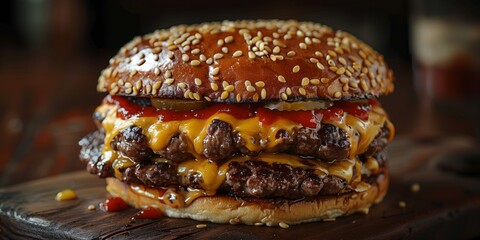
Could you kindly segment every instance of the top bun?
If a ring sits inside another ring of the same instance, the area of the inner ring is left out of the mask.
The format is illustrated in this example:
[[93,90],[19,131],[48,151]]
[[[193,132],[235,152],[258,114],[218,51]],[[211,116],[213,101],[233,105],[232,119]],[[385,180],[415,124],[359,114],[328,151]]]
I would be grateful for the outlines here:
[[97,88],[101,92],[108,92],[113,95],[201,100],[232,103],[239,102],[317,100],[342,100],[369,98],[391,93],[394,89],[392,72],[385,63],[382,56],[367,45],[346,32],[334,31],[326,26],[308,22],[273,20],[252,20],[250,21],[229,21],[175,26],[168,29],[158,30],[142,37],[137,37],[120,49],[117,55],[110,60],[110,64],[101,74]]

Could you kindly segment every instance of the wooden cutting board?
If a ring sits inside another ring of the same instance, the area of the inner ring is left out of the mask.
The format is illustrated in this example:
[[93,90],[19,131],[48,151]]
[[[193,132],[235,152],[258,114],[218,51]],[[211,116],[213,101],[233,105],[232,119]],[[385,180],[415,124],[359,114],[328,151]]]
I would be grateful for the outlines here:
[[[87,206],[91,204],[97,205],[108,197],[104,181],[83,171],[34,181],[0,190],[0,238],[27,239],[37,238],[46,239],[174,239],[178,238],[193,239],[350,239],[397,239],[401,238],[436,239],[440,238],[453,239],[480,237],[480,180],[478,147],[463,139],[432,139],[426,140],[398,139],[389,148],[389,167],[391,171],[392,181],[389,193],[381,204],[372,207],[368,215],[358,214],[340,218],[335,221],[303,224],[284,229],[277,227],[262,227],[206,223],[207,227],[202,229],[196,228],[197,221],[166,218],[137,220],[132,223],[129,219],[138,211],[131,208],[115,213],[107,213],[100,210],[88,211]],[[59,202],[54,200],[56,193],[66,188],[73,188],[79,197],[75,200]],[[418,183],[421,188],[419,192],[411,192],[412,183]],[[406,207],[399,207],[399,201],[405,201]]]

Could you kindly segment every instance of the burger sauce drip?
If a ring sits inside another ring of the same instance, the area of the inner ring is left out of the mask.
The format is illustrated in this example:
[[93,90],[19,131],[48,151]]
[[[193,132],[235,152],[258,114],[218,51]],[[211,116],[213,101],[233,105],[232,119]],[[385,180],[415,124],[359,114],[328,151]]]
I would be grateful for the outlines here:
[[[269,125],[282,118],[299,123],[306,127],[315,128],[321,120],[336,121],[340,121],[346,112],[364,121],[368,121],[368,112],[361,108],[360,104],[344,101],[337,101],[330,107],[326,109],[311,110],[305,111],[281,111],[264,108],[256,104],[227,104],[219,103],[213,104],[203,109],[188,111],[160,110],[152,106],[141,106],[128,101],[126,98],[118,96],[109,96],[104,99],[104,103],[114,104],[120,107],[117,112],[117,116],[123,119],[135,117],[153,117],[158,116],[162,122],[187,120],[192,118],[197,119],[206,119],[217,113],[227,113],[238,119],[245,119],[257,116],[262,124]],[[379,106],[377,99],[369,99],[368,104],[372,106]]]
[[116,212],[124,210],[127,206],[126,202],[121,198],[117,197],[111,197],[104,202],[100,203],[100,207],[103,211],[108,212]]

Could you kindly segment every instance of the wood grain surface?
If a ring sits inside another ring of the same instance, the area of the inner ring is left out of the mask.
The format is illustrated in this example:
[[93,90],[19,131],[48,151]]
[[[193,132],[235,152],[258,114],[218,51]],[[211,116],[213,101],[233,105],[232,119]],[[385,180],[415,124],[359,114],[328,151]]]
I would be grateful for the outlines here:
[[[480,236],[480,196],[479,159],[478,146],[463,138],[435,139],[404,139],[396,139],[389,148],[389,165],[392,175],[392,183],[388,194],[382,203],[371,208],[369,215],[357,214],[341,218],[334,221],[303,224],[284,229],[277,227],[262,227],[205,223],[208,227],[201,229],[196,228],[197,221],[170,218],[130,220],[137,210],[129,208],[121,212],[109,213],[98,210],[98,204],[107,198],[104,181],[82,171],[34,181],[0,190],[0,239],[129,239],[205,239],[323,239],[397,239],[406,238],[429,239],[468,239]],[[66,188],[73,188],[77,193],[79,199],[59,202],[54,199],[57,192]],[[421,189],[417,192],[410,191],[413,183],[418,183]],[[89,204],[97,205],[97,210],[92,211],[86,210]],[[405,208],[399,206],[400,201],[407,203]]]

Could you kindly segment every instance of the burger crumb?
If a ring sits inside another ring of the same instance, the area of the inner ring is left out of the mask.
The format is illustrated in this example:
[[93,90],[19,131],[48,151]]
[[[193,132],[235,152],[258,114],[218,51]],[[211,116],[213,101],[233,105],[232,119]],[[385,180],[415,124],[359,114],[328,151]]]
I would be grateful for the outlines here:
[[413,192],[419,192],[420,190],[420,185],[417,183],[415,183],[411,185],[410,190]]
[[400,201],[399,200],[398,205],[400,208],[405,208],[406,206],[406,202],[404,201]]
[[327,222],[332,221],[336,221],[336,218],[325,218],[327,219],[323,219],[323,221]]
[[260,226],[265,225],[261,222],[257,222],[259,223],[255,223],[254,226]]
[[289,225],[283,222],[280,222],[279,225],[280,227],[285,229],[290,227],[289,226]]
[[233,218],[235,219],[231,219],[230,218],[229,223],[233,225],[240,223],[240,220],[237,218]]
[[207,227],[207,225],[205,224],[197,224],[196,227],[198,229],[202,229]]
[[92,204],[90,205],[86,208],[90,211],[92,211],[96,209],[96,206]]
[[77,196],[75,192],[71,189],[65,189],[64,191],[58,192],[55,198],[55,200],[59,201],[72,200],[77,198]]

